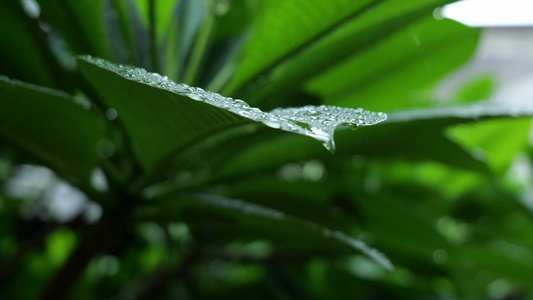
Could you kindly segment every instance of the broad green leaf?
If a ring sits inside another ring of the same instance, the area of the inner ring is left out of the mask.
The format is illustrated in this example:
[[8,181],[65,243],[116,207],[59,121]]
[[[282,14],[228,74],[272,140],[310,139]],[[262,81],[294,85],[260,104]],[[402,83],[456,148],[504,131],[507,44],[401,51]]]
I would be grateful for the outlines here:
[[504,120],[493,120],[477,124],[470,124],[453,128],[447,131],[448,135],[454,140],[463,145],[473,153],[475,153],[482,159],[488,163],[495,172],[503,173],[510,166],[517,153],[524,151],[528,145],[528,137],[531,127],[531,120],[523,119],[518,119],[511,122]]
[[499,244],[489,245],[473,245],[462,249],[462,255],[476,263],[480,269],[485,269],[498,274],[509,279],[524,283],[530,283],[530,275],[533,270],[533,265],[531,261],[533,254],[530,249],[521,247],[512,247],[501,240]]
[[[428,17],[398,32],[377,45],[358,54],[314,79],[308,85],[308,89],[324,98],[328,104],[347,106],[362,106],[374,109],[386,109],[390,110],[415,106],[428,105],[433,99],[432,92],[433,88],[440,78],[467,61],[475,51],[479,30],[448,20],[436,20],[432,16]],[[393,48],[394,54],[390,54]]]
[[46,254],[48,259],[52,265],[57,266],[63,264],[68,257],[69,254],[73,249],[76,244],[76,236],[73,231],[65,228],[61,228],[47,236],[46,241]]
[[358,198],[356,202],[358,208],[361,208],[361,213],[365,221],[364,230],[373,234],[377,242],[402,253],[423,259],[430,259],[434,251],[441,249],[450,252],[450,246],[446,239],[433,228],[429,218],[423,219],[413,213],[413,211],[401,205],[394,196],[389,199],[371,198]]
[[150,171],[160,164],[169,164],[166,160],[172,157],[175,153],[232,127],[258,122],[270,127],[311,137],[321,142],[330,150],[334,149],[333,134],[336,127],[342,124],[351,124],[355,126],[370,126],[387,119],[385,114],[366,111],[362,109],[346,109],[329,106],[308,106],[300,108],[277,109],[271,112],[265,112],[251,107],[242,100],[236,100],[182,84],[177,84],[160,75],[136,68],[111,64],[103,60],[89,57],[83,57],[78,60],[80,70],[103,98],[105,103],[118,113],[118,119],[124,126],[131,140],[134,152],[145,170]]
[[[443,108],[408,110],[388,114],[388,120],[378,126],[370,127],[355,134],[347,130],[338,130],[335,137],[338,145],[337,155],[359,155],[391,159],[430,160],[440,161],[448,164],[480,171],[489,171],[485,165],[444,135],[444,131],[448,126],[494,118],[533,117],[533,108],[529,107],[476,104],[472,105]],[[320,157],[327,157],[325,153],[321,153],[317,147],[308,141],[297,137],[285,137],[256,144],[242,152],[237,156],[226,159],[227,163],[217,167],[218,176],[223,177],[230,176],[274,168],[289,162]]]
[[[486,169],[482,169],[485,173],[478,172],[466,168],[458,169],[455,165],[430,162],[421,163],[417,162],[413,163],[398,161],[393,162],[381,162],[381,169],[386,171],[382,173],[382,181],[402,191],[413,191],[414,196],[422,193],[421,190],[431,191],[433,187],[438,186],[438,197],[451,200],[459,199],[465,195],[481,188],[487,177],[488,167],[484,164],[478,161]],[[449,205],[453,202],[441,201],[436,206],[435,201],[428,203],[421,200],[419,203],[430,216],[432,211],[439,215],[448,213]],[[426,199],[435,199],[435,196],[425,196]],[[429,205],[431,206],[431,211],[424,208]],[[458,164],[459,168],[462,166]]]
[[214,42],[221,42],[240,37],[245,31],[249,29],[257,12],[258,0],[246,0],[244,1],[232,1],[227,3],[227,11],[221,16],[214,33]]
[[[373,130],[368,133],[359,132],[355,134],[346,130],[336,132],[336,138],[338,145],[338,149],[335,153],[336,157],[350,157],[354,155],[361,155],[365,157],[397,160],[418,161],[430,160],[450,164],[462,168],[471,169],[484,172],[488,171],[487,167],[480,161],[474,158],[468,152],[436,130],[429,130],[417,136],[406,135],[411,129],[397,130],[384,127],[380,130]],[[260,172],[280,166],[286,163],[308,159],[317,158],[329,159],[333,157],[327,153],[323,153],[319,147],[303,139],[289,136],[282,138],[254,145],[242,152],[239,156],[228,160],[228,164],[215,171],[222,177],[239,174],[245,174],[249,172]]]
[[288,237],[294,241],[324,249],[337,249],[341,248],[360,251],[381,266],[387,270],[392,270],[393,266],[385,256],[376,250],[369,247],[362,241],[354,238],[342,232],[330,229],[320,225],[288,215],[286,213],[263,206],[258,205],[239,200],[217,196],[205,195],[189,195],[179,197],[179,199],[173,199],[159,200],[160,213],[170,220],[176,217],[176,213],[186,214],[187,209],[199,209],[232,218],[240,227],[247,229],[258,230],[271,236]]
[[335,214],[331,207],[335,205],[341,188],[342,182],[335,182],[334,180],[322,181],[285,181],[277,176],[263,176],[256,178],[242,179],[225,187],[224,196],[231,198],[244,199],[250,203],[264,206],[284,212],[290,215],[341,230],[349,230],[358,225],[358,220],[352,215],[348,215],[340,216]]
[[490,99],[491,96],[495,89],[496,81],[496,77],[492,74],[482,74],[484,75],[479,75],[472,78],[463,83],[458,89],[454,98],[455,103],[467,103]]
[[482,103],[480,104],[465,105],[439,108],[421,109],[416,109],[401,111],[390,114],[386,124],[392,124],[396,123],[401,124],[414,123],[418,126],[427,126],[443,128],[448,126],[485,120],[499,118],[512,118],[533,117],[533,107],[514,104],[505,105],[501,104]]
[[53,90],[19,82],[0,76],[0,138],[9,145],[16,147],[24,153],[65,176],[84,181],[88,180],[98,161],[97,149],[98,143],[105,137],[105,127],[103,122],[95,115],[72,101],[67,94]]
[[320,38],[341,25],[342,23],[352,19],[382,1],[372,0],[359,1],[357,2],[344,0],[324,1],[317,0],[307,1],[304,7],[297,1],[279,1],[262,1],[258,10],[259,14],[256,18],[251,38],[244,51],[242,62],[229,88],[230,93],[247,81],[276,64],[300,51],[315,40]]
[[[251,104],[261,103],[285,90],[297,88],[307,80],[357,54],[386,39],[386,38],[418,20],[431,14],[435,7],[446,3],[448,1],[436,0],[412,1],[408,4],[393,0],[384,2],[350,22],[348,22],[322,38],[308,45],[299,53],[265,74],[266,78],[254,83],[253,89],[244,91],[247,98]],[[249,95],[245,93],[253,91]]]

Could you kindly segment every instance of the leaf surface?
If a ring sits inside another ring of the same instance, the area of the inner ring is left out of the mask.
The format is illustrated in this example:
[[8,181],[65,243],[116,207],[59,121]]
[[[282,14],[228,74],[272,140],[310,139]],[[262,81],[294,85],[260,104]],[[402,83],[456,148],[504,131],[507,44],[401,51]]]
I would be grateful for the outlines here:
[[418,22],[411,25],[386,39],[382,42],[351,57],[342,63],[319,75],[307,85],[308,89],[324,98],[328,104],[346,106],[362,106],[371,109],[385,109],[389,110],[404,109],[414,106],[429,105],[433,99],[432,91],[440,78],[467,61],[475,51],[479,34],[479,30],[465,26],[450,20],[436,20],[431,15]]
[[97,150],[98,144],[105,136],[106,130],[103,122],[93,113],[70,100],[68,95],[57,91],[11,80],[5,77],[0,77],[0,138],[8,144],[18,148],[39,162],[61,173],[75,176],[79,179],[87,181],[98,162]]
[[[335,137],[338,145],[337,155],[361,155],[371,157],[394,159],[423,160],[432,160],[442,162],[454,166],[487,172],[488,168],[484,163],[476,159],[464,149],[444,135],[444,129],[450,126],[489,119],[500,118],[529,117],[533,116],[533,108],[507,105],[476,104],[472,105],[443,108],[419,109],[402,111],[388,114],[388,120],[377,126],[373,126],[354,134],[348,130],[338,130]],[[299,137],[284,137],[267,141],[269,142],[258,143],[241,152],[238,157],[226,158],[226,163],[219,167],[217,176],[223,177],[252,172],[258,172],[277,167],[289,162],[321,157],[327,159],[327,153],[322,153],[320,148]]]
[[263,1],[258,9],[259,13],[255,22],[252,37],[245,48],[241,65],[230,86],[230,91],[242,85],[245,81],[249,80],[263,71],[278,63],[292,54],[297,53],[311,41],[320,37],[341,24],[380,2],[375,0],[368,0],[355,2],[344,0],[325,1],[314,0],[306,2],[305,7],[296,1]]
[[[262,46],[266,50],[276,52],[276,47],[287,48],[286,55],[281,57],[266,69],[258,72],[263,76],[257,76],[256,80],[242,80],[239,73],[235,74],[235,79],[230,83],[226,92],[233,93],[241,86],[241,82],[250,81],[242,90],[251,104],[256,105],[265,101],[281,92],[299,87],[307,80],[333,67],[347,59],[381,42],[390,36],[423,17],[430,15],[435,8],[450,1],[434,0],[412,1],[408,4],[393,0],[391,1],[368,1],[356,9],[352,2],[341,4],[337,1],[333,1],[322,4],[325,8],[320,5],[309,5],[318,15],[322,15],[322,10],[335,9],[342,10],[336,14],[345,18],[340,24],[328,20],[324,30],[316,34],[311,30],[304,32],[298,32],[297,18],[291,21],[287,17],[281,28],[274,29],[271,24],[276,24],[275,20],[261,25],[267,30],[276,31],[275,37],[286,42],[281,45],[274,43]],[[286,36],[291,36],[292,31],[308,39],[298,48],[292,51],[293,40],[285,41]],[[268,54],[261,55],[261,51],[253,49],[255,58],[250,58],[249,65],[263,65],[262,61]],[[298,14],[301,7],[296,1],[287,1],[295,6],[284,10],[283,14]],[[253,35],[250,44],[256,39],[262,41],[263,37],[258,33]],[[246,54],[243,59],[243,66],[247,60]],[[264,12],[268,14],[275,16],[274,12]],[[347,15],[346,12],[353,12],[353,15]],[[243,71],[248,69],[242,66]]]
[[[257,230],[275,237],[287,237],[295,243],[310,246],[317,248],[335,250],[341,248],[359,251],[387,270],[392,270],[393,267],[389,260],[381,253],[376,250],[369,247],[364,242],[339,231],[329,229],[321,225],[297,218],[280,211],[263,206],[239,200],[224,197],[208,195],[187,195],[173,201],[166,200],[158,203],[163,205],[161,211],[170,219],[175,218],[176,212],[182,212],[192,208],[198,209],[229,217],[235,221],[241,228],[248,229]],[[174,217],[167,215],[171,211]]]
[[386,119],[385,114],[366,111],[362,109],[347,109],[329,106],[309,106],[298,108],[277,109],[271,112],[264,112],[259,109],[251,107],[242,100],[229,98],[183,84],[177,84],[158,74],[145,72],[145,70],[126,66],[115,65],[100,59],[81,57],[79,61],[80,70],[103,98],[107,105],[118,113],[118,119],[124,126],[131,140],[134,151],[142,166],[148,171],[163,163],[177,152],[230,128],[256,122],[272,128],[308,136],[320,141],[330,150],[334,149],[333,134],[336,127],[342,124],[351,124],[355,126],[368,126],[376,124]]

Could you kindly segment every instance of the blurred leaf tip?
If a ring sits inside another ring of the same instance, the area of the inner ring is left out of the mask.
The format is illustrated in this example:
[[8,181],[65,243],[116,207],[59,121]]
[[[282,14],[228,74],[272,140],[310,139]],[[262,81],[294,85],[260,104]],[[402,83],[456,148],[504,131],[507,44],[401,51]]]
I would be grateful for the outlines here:
[[330,229],[322,225],[295,217],[274,209],[252,203],[220,196],[197,194],[191,194],[189,197],[203,204],[245,214],[250,216],[263,218],[273,220],[277,222],[283,222],[284,226],[289,226],[294,229],[297,228],[302,232],[308,232],[320,237],[326,241],[331,241],[360,252],[371,259],[377,264],[389,272],[395,269],[390,261],[384,254],[369,246],[361,240],[352,237],[340,231]]

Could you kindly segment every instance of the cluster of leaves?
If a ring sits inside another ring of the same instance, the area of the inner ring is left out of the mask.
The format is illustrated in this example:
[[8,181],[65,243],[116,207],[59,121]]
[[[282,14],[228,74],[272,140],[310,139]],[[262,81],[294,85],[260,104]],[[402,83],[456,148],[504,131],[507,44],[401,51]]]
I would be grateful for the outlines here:
[[[528,136],[530,121],[533,109],[484,105],[444,106],[435,100],[432,91],[442,77],[468,60],[475,49],[479,32],[448,20],[434,19],[435,9],[452,1],[348,0],[277,0],[208,1],[194,0],[9,0],[0,2],[0,185],[0,297],[10,299],[63,299],[69,295],[76,299],[233,299],[237,297],[260,299],[384,299],[485,299],[527,295],[533,267],[533,240],[530,234],[532,206],[526,201],[531,194]],[[342,128],[335,134],[336,154],[326,151],[318,140],[333,149],[332,134],[320,126],[331,122],[373,126],[353,131]],[[455,102],[479,100],[485,96],[473,83]],[[76,206],[74,216],[66,218],[57,212],[58,200]],[[353,108],[387,111],[388,120],[383,115]],[[247,103],[220,96],[214,93],[245,99]],[[269,109],[309,105],[299,109]],[[189,86],[201,86],[210,92]]]

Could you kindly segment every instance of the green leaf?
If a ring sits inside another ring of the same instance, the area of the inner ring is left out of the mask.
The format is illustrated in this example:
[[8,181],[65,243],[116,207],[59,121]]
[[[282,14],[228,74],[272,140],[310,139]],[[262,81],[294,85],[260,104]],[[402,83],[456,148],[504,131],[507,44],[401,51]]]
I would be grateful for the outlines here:
[[53,266],[58,266],[64,263],[68,256],[71,252],[76,244],[76,236],[73,231],[66,228],[60,228],[46,237],[46,254],[48,259]]
[[[267,80],[263,79],[259,82],[254,82],[253,92],[246,96],[251,104],[260,103],[286,90],[296,88],[309,79],[355,55],[384,40],[389,36],[421,18],[429,15],[436,7],[450,1],[434,0],[426,0],[424,1],[412,1],[407,5],[398,1],[386,1],[365,13],[337,28],[328,34],[302,48],[300,52],[293,55],[286,62],[281,63],[266,74]],[[276,29],[284,35],[288,30],[282,29]],[[262,56],[256,59],[254,63],[261,63],[257,59],[262,60]],[[272,49],[271,45],[263,46],[267,49]],[[228,91],[233,92],[232,85]],[[291,28],[290,24],[284,28]],[[372,4],[367,8],[372,8]],[[299,33],[305,36],[305,33]],[[348,9],[340,7],[344,10]]]
[[[408,159],[416,161],[425,160],[434,160],[461,167],[482,171],[488,171],[487,167],[464,149],[444,136],[444,129],[454,125],[494,118],[533,117],[533,108],[529,107],[475,104],[473,105],[442,108],[408,110],[388,114],[388,119],[379,125],[370,127],[360,131],[355,135],[348,130],[337,130],[335,138],[338,145],[337,155],[353,155],[358,154],[363,156],[396,159]],[[214,166],[218,172],[214,177],[221,178],[226,177],[239,176],[274,168],[289,162],[320,157],[328,158],[327,154],[320,152],[320,148],[306,140],[296,137],[287,136],[256,144],[239,153],[238,156],[226,157],[225,162],[219,166]]]
[[402,206],[400,202],[392,196],[388,199],[372,198],[358,198],[356,203],[360,209],[364,219],[366,220],[364,230],[373,234],[376,240],[389,248],[417,257],[424,259],[429,259],[435,250],[442,249],[449,252],[451,247],[444,237],[433,228],[429,218],[421,218],[406,207]]
[[227,2],[227,11],[221,16],[214,33],[214,42],[222,42],[239,37],[248,30],[253,22],[257,10],[258,2],[257,0],[253,0],[251,1],[235,1]]
[[244,51],[241,65],[228,89],[229,94],[245,82],[253,78],[273,65],[277,65],[282,61],[306,48],[309,44],[334,30],[345,22],[352,19],[382,1],[372,0],[359,1],[359,3],[345,0],[326,1],[314,0],[307,2],[304,7],[297,1],[263,1],[258,9],[259,14],[253,28],[253,34]]
[[176,212],[185,210],[195,208],[232,218],[241,228],[258,230],[271,236],[278,237],[288,237],[292,242],[324,249],[347,249],[360,251],[381,266],[387,270],[392,270],[393,267],[389,260],[381,253],[367,246],[364,242],[339,231],[333,230],[317,224],[288,215],[283,212],[266,207],[239,200],[217,196],[207,195],[189,195],[175,199],[159,200],[160,210],[164,216],[167,212],[171,212],[172,216],[168,215],[168,219],[176,218]]
[[385,120],[386,114],[366,111],[362,109],[346,109],[329,106],[309,106],[298,108],[277,109],[269,113],[251,107],[242,100],[236,100],[182,84],[177,84],[160,75],[136,68],[111,64],[103,60],[83,56],[79,61],[79,69],[102,96],[106,104],[118,113],[118,119],[124,126],[128,134],[137,158],[146,171],[151,171],[162,164],[166,164],[179,151],[192,146],[205,139],[234,127],[257,122],[276,129],[309,136],[321,142],[330,150],[334,149],[333,134],[336,127],[342,124],[351,124],[355,126],[370,126]]
[[33,158],[63,175],[74,176],[82,180],[88,180],[98,161],[97,150],[98,143],[104,138],[106,131],[104,124],[99,118],[90,111],[81,107],[69,99],[69,95],[53,90],[19,82],[0,76],[0,138],[11,145],[32,156]]
[[243,199],[250,203],[256,204],[278,210],[295,217],[311,221],[331,228],[335,228],[341,230],[349,230],[358,225],[358,220],[351,215],[340,216],[331,208],[339,197],[339,190],[342,183],[336,180],[308,181],[304,180],[290,181],[280,180],[279,176],[264,176],[256,178],[244,178],[225,187],[224,196],[237,199]]
[[443,128],[448,126],[497,118],[510,118],[533,117],[533,107],[513,104],[506,105],[500,104],[481,103],[480,104],[465,105],[439,108],[421,109],[417,109],[401,111],[390,114],[388,119],[387,124],[402,123],[402,124],[411,123],[415,123],[419,126],[427,126]]
[[[448,20],[436,20],[431,15],[391,36],[377,45],[364,51],[322,74],[308,84],[308,89],[324,98],[327,104],[347,106],[360,106],[376,109],[386,109],[390,110],[415,106],[428,105],[433,100],[432,91],[439,79],[468,60],[475,51],[479,34],[479,30]],[[394,49],[394,55],[391,55],[391,49]]]
[[486,162],[495,171],[501,173],[507,170],[518,152],[525,151],[528,144],[528,137],[531,127],[531,121],[526,119],[510,120],[492,120],[478,124],[470,124],[457,127],[447,131],[448,135],[471,152],[475,154]]
[[173,12],[174,12],[179,3],[179,0],[157,0],[156,3],[156,9],[155,13],[156,17],[156,29],[157,43],[161,44],[164,38],[171,32],[170,29],[174,21],[173,18],[175,16]]
[[502,241],[498,244],[492,245],[482,245],[466,247],[462,249],[462,254],[467,258],[473,261],[481,269],[485,269],[501,275],[505,278],[515,280],[519,282],[526,283],[530,283],[530,275],[533,270],[533,265],[531,262],[531,258],[533,258],[533,254],[529,248],[515,246]]
[[467,103],[485,100],[489,99],[495,89],[496,79],[494,75],[484,74],[483,75],[479,75],[466,81],[462,85],[456,93],[455,98],[455,103]]

